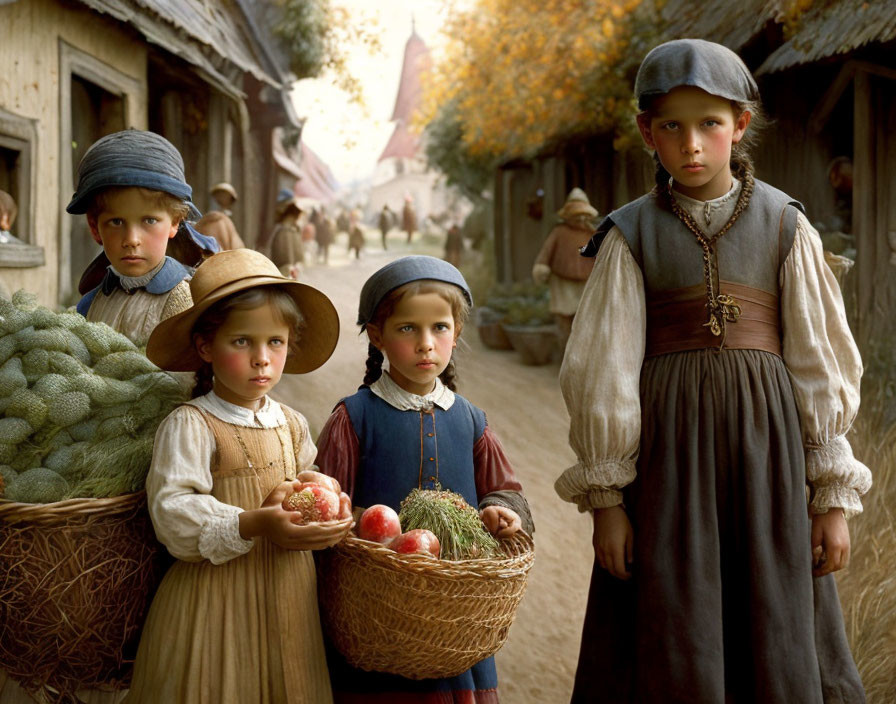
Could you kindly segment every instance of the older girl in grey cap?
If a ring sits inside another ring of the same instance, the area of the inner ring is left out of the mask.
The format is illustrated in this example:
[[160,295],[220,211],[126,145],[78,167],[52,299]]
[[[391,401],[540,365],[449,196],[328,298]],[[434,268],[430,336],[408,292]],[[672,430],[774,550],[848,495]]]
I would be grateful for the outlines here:
[[868,468],[855,458],[845,436],[857,413],[862,364],[847,324],[839,287],[824,261],[820,240],[795,199],[754,178],[746,144],[758,112],[758,90],[744,63],[727,48],[697,39],[665,42],[647,55],[637,75],[638,127],[657,160],[657,185],[650,193],[610,213],[583,252],[597,259],[578,310],[561,372],[561,385],[571,418],[570,442],[579,460],[555,482],[560,496],[593,515],[595,560],[573,702],[818,704],[864,702],[863,690],[846,641],[832,573],[848,564],[849,540],[846,518],[863,510],[860,498],[872,484]]
[[[388,505],[397,511],[411,489],[441,487],[461,494],[471,506],[478,507],[485,526],[498,537],[508,537],[521,528],[533,532],[531,516],[520,486],[500,443],[487,424],[484,412],[455,392],[453,352],[473,298],[461,273],[448,262],[428,256],[410,256],[394,261],[376,272],[365,284],[361,293],[358,322],[370,339],[367,372],[360,390],[339,403],[319,436],[317,462],[321,470],[337,478],[356,506]],[[487,658],[456,677],[418,680],[354,668],[335,651],[329,661],[335,704],[371,704],[465,702],[498,704],[497,675],[493,658]]]

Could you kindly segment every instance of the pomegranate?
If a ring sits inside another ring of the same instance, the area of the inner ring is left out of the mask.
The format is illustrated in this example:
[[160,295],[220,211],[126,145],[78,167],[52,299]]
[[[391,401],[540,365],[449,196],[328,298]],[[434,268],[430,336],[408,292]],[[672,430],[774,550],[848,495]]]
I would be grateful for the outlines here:
[[397,552],[407,554],[427,554],[437,558],[440,556],[440,543],[435,534],[426,529],[413,529],[394,538],[387,546]]
[[338,481],[334,478],[320,472],[313,470],[304,470],[296,475],[296,479],[301,482],[318,484],[323,487],[329,489],[337,494],[341,494],[341,487]]
[[362,539],[386,544],[402,532],[398,515],[391,507],[381,504],[376,504],[366,509],[361,516],[358,526],[358,536]]
[[316,483],[306,482],[301,484],[299,490],[287,496],[282,505],[284,510],[298,512],[301,516],[301,524],[334,520],[338,518],[340,514],[341,502],[340,495]]
[[340,520],[346,519],[352,517],[352,504],[350,496],[344,492],[340,492],[339,517]]

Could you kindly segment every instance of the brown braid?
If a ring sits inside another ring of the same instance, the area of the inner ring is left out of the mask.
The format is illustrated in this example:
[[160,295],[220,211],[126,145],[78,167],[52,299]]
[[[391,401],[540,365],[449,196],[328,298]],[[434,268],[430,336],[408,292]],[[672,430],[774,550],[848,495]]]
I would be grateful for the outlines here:
[[456,366],[453,357],[452,357],[447,366],[439,376],[440,379],[445,386],[452,391],[457,391],[457,377]]
[[211,392],[213,388],[213,369],[210,363],[205,362],[196,372],[195,377],[195,383],[192,392],[191,398],[197,398]]
[[709,312],[709,321],[703,325],[709,327],[712,334],[722,338],[720,348],[724,346],[726,326],[726,322],[736,322],[741,313],[740,304],[731,296],[720,292],[718,265],[715,243],[728,232],[750,201],[754,187],[754,180],[751,172],[746,172],[739,196],[732,215],[722,228],[713,236],[706,235],[690,215],[680,205],[673,195],[671,184],[666,186],[667,198],[674,213],[693,234],[703,251],[704,273],[707,295],[707,308]]
[[369,386],[376,382],[382,375],[382,367],[384,360],[383,353],[376,347],[372,344],[368,344],[368,357],[366,363],[366,372],[363,381],[364,385]]

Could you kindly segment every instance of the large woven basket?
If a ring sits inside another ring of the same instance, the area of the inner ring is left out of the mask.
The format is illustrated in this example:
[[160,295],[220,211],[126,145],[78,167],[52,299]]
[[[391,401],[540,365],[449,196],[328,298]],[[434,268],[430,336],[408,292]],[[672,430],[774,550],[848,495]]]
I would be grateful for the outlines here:
[[526,586],[528,572],[534,562],[534,544],[528,535],[519,533],[502,544],[505,554],[503,558],[457,561],[439,560],[428,556],[399,554],[382,545],[350,536],[324,554],[321,564],[319,591],[323,618],[329,638],[351,664],[361,669],[391,673],[414,679],[438,678],[455,676],[498,651],[505,641]]
[[127,685],[139,635],[151,595],[161,574],[159,550],[145,506],[144,492],[103,499],[76,499],[48,504],[26,504],[0,500],[0,666],[28,692],[47,700],[66,700],[83,688],[121,689]]

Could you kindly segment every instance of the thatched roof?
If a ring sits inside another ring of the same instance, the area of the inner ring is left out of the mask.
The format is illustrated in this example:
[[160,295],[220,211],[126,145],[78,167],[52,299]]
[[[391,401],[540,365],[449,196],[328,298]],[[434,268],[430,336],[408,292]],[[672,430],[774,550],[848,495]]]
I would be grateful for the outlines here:
[[79,0],[85,5],[131,26],[152,43],[190,63],[214,85],[227,94],[242,96],[241,81],[235,82],[234,69],[250,74],[260,81],[279,89],[284,83],[284,73],[269,50],[264,46],[265,42],[254,19],[245,9],[241,0],[231,3],[210,3],[199,0]]
[[662,9],[662,18],[668,24],[663,33],[668,38],[702,38],[722,44],[735,51],[739,50],[758,34],[768,22],[775,19],[779,10],[780,0],[745,0],[717,2],[695,2],[691,0],[669,0]]
[[801,17],[797,33],[768,57],[755,73],[759,74],[780,71],[797,65],[809,63],[851,51],[870,43],[882,43],[896,39],[896,7],[889,0],[840,0],[839,2],[818,4]]

